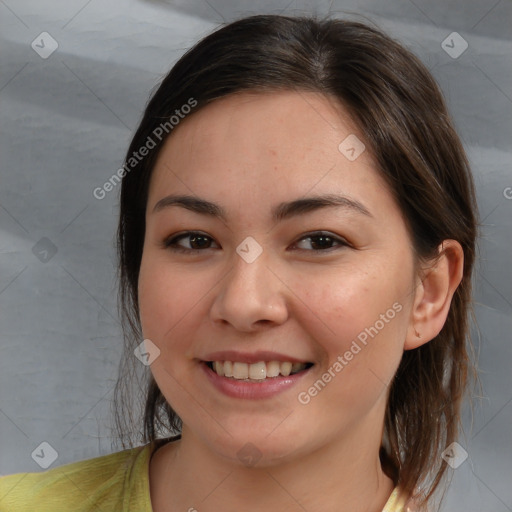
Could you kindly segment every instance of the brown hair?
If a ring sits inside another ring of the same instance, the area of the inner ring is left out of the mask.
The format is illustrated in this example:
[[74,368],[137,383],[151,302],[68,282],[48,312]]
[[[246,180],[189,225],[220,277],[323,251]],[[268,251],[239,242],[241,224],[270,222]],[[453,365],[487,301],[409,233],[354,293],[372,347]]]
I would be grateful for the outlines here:
[[[413,54],[376,28],[355,21],[264,15],[242,19],[219,29],[196,44],[173,67],[149,102],[126,155],[127,162],[151,137],[155,146],[122,180],[118,245],[120,277],[120,310],[123,320],[126,348],[116,392],[116,419],[124,446],[127,410],[131,418],[133,403],[127,404],[124,398],[135,372],[133,350],[143,340],[139,320],[137,287],[145,230],[145,211],[150,177],[159,151],[168,134],[159,141],[154,135],[157,128],[193,97],[196,110],[218,98],[241,91],[269,91],[288,90],[320,92],[335,98],[348,110],[361,132],[408,225],[418,260],[434,258],[443,239],[455,239],[464,250],[464,272],[462,282],[455,292],[446,323],[439,335],[419,348],[405,352],[390,388],[381,453],[384,467],[407,495],[414,495],[420,483],[425,486],[420,498],[426,502],[438,487],[446,469],[440,453],[458,436],[461,404],[472,364],[468,355],[468,314],[471,297],[471,279],[477,230],[474,186],[465,153],[448,114],[441,92],[428,71]],[[181,420],[166,401],[148,371],[142,386],[144,406],[144,442],[152,441],[163,431],[180,432]]]

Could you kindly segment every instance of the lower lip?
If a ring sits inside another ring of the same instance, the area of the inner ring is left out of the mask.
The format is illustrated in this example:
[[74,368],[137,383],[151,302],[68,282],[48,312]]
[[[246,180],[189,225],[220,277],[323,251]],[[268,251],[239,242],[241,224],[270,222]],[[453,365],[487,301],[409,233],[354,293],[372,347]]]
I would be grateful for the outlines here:
[[205,363],[201,361],[200,365],[206,376],[209,380],[219,391],[228,396],[233,398],[252,399],[261,399],[274,396],[294,386],[308,373],[311,368],[286,377],[283,376],[266,379],[260,382],[248,382],[220,376],[215,372]]

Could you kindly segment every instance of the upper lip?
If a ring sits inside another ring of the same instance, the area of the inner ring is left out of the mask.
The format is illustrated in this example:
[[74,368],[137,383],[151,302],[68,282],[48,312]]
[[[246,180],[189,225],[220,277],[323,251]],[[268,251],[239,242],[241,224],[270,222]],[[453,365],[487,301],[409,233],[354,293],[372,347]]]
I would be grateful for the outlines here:
[[223,361],[242,362],[250,364],[262,361],[268,362],[271,361],[276,361],[298,363],[306,363],[311,362],[288,355],[270,351],[259,351],[250,353],[230,350],[226,351],[219,351],[209,354],[202,358],[203,361]]

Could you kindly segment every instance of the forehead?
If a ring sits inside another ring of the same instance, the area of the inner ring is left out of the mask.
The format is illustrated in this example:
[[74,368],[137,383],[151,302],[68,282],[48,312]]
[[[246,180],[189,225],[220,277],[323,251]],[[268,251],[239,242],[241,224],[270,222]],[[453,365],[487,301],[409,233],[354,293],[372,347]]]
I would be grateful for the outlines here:
[[248,92],[234,94],[214,101],[188,117],[173,131],[167,142],[166,146],[174,147],[184,142],[193,147],[195,155],[199,156],[205,153],[219,157],[225,154],[234,157],[241,153],[250,158],[249,150],[257,151],[261,158],[262,149],[274,156],[278,154],[290,157],[295,154],[299,158],[314,149],[329,150],[337,156],[339,142],[348,135],[357,131],[347,112],[335,99],[318,93],[308,92],[281,91],[269,93],[258,93]]
[[226,200],[231,196],[238,196],[240,205],[256,201],[268,201],[277,202],[285,197],[300,197],[312,192],[322,193],[329,192],[362,197],[380,194],[381,206],[394,206],[389,192],[388,204],[381,198],[386,192],[386,184],[377,169],[368,147],[354,160],[347,158],[345,140],[359,152],[364,145],[364,137],[343,107],[334,99],[318,93],[285,91],[273,93],[243,93],[229,96],[215,101],[181,121],[164,144],[154,169],[150,187],[149,209],[165,193],[178,192],[203,196],[208,195],[216,200]]

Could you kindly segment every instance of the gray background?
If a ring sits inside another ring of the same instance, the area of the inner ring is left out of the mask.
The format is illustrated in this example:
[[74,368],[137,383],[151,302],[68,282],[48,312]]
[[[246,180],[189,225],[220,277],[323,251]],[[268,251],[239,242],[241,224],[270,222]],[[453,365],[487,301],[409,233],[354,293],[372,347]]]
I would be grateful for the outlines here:
[[[122,342],[116,311],[114,236],[117,217],[118,189],[98,201],[91,193],[118,169],[151,90],[186,48],[224,21],[255,13],[317,14],[357,12],[369,18],[420,55],[442,87],[473,166],[483,226],[480,242],[480,261],[475,274],[475,309],[481,335],[477,347],[484,395],[476,401],[473,419],[466,413],[467,437],[460,440],[470,457],[453,472],[453,482],[442,510],[500,512],[512,510],[512,404],[510,331],[512,326],[511,234],[512,184],[510,136],[512,132],[512,3],[508,0],[352,0],[332,2],[201,0],[188,1],[98,0],[0,0],[1,51],[0,56],[1,159],[0,182],[0,474],[42,470],[30,455],[45,440],[59,453],[53,466],[112,452],[109,411]],[[58,50],[43,60],[30,45],[45,30],[58,42]],[[468,42],[468,49],[456,59],[443,50],[441,43],[455,30]]]

